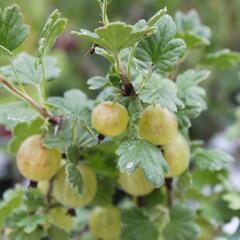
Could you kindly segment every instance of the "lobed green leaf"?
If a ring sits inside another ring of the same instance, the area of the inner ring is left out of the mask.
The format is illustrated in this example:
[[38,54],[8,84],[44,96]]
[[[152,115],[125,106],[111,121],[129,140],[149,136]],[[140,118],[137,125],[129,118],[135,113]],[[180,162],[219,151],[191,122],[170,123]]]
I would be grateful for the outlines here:
[[197,70],[199,71],[191,70],[187,70],[182,74],[177,77],[176,83],[178,91],[178,95],[185,107],[183,109],[179,109],[177,113],[178,119],[181,127],[182,126],[189,128],[191,125],[190,119],[196,118],[200,115],[202,111],[206,110],[207,106],[206,101],[206,93],[204,89],[197,85],[200,83],[204,80],[208,78],[210,72],[205,70]]
[[40,208],[44,208],[48,207],[46,200],[44,197],[44,195],[40,192],[38,188],[31,188],[24,192],[23,198],[23,202],[22,202],[26,209],[30,212],[34,212],[38,210]]
[[216,52],[207,54],[204,58],[202,62],[203,64],[210,65],[214,66],[218,68],[223,68],[223,69],[227,68],[231,68],[235,66],[240,63],[240,53],[232,51],[228,49],[224,49]]
[[207,150],[199,148],[193,153],[193,160],[197,167],[202,170],[218,171],[227,167],[230,163],[234,161],[233,157],[230,155],[222,151],[218,150]]
[[138,93],[140,98],[144,103],[161,105],[161,107],[166,108],[170,111],[172,112],[176,112],[178,107],[183,108],[184,106],[182,102],[178,96],[177,95],[177,89],[174,82],[168,79],[165,79],[160,77],[156,75],[153,75],[151,79],[149,80],[145,86],[140,89]]
[[88,86],[89,84],[89,89],[91,90],[95,90],[105,87],[109,82],[107,78],[107,77],[96,76],[91,78],[87,81]]
[[0,44],[3,51],[3,46],[5,49],[5,53],[7,53],[7,49],[10,56],[10,51],[14,50],[19,46],[21,45],[23,41],[27,38],[29,32],[29,28],[27,24],[23,24],[23,16],[18,5],[14,4],[14,5],[8,7],[4,9],[5,10],[0,9]]
[[63,18],[61,18],[61,14],[60,13],[57,9],[52,12],[44,26],[40,37],[38,49],[37,54],[37,62],[36,60],[37,65],[40,63],[42,63],[42,60],[45,55],[47,51],[47,50],[51,48],[55,42],[58,36],[63,32],[65,28],[67,23],[67,19]]
[[43,140],[43,143],[45,147],[52,149],[57,149],[63,153],[67,153],[67,149],[75,140],[75,144],[80,147],[82,146],[87,147],[91,146],[96,143],[96,138],[91,135],[88,130],[87,130],[81,126],[80,126],[74,122],[69,120],[70,119],[64,119],[60,129],[58,129],[55,127],[51,127],[48,132],[45,136]]
[[176,205],[171,209],[170,214],[170,222],[165,228],[163,232],[164,234],[165,239],[170,240],[193,240],[197,239],[199,231],[198,227],[194,222],[194,218],[195,218],[193,210],[183,205]]
[[30,123],[40,115],[35,111],[30,108],[29,107],[27,103],[23,102],[14,102],[12,103],[8,103],[0,105],[0,123],[7,127],[7,128],[12,129],[17,125],[20,123]]
[[139,240],[154,239],[158,239],[158,231],[156,227],[152,224],[148,218],[148,217],[144,216],[140,209],[130,209],[128,210],[124,210],[122,213],[122,220],[123,224],[121,234],[121,239],[128,240],[138,239]]
[[131,47],[136,43],[142,38],[153,33],[155,30],[155,28],[147,27],[143,29],[139,30],[135,30],[133,26],[127,24],[122,22],[112,22],[105,26],[96,29],[94,33],[84,29],[80,30],[80,32],[73,32],[71,33],[76,34],[81,38],[97,45],[113,53],[116,53],[125,48]]
[[45,234],[44,233],[43,229],[39,228],[38,228],[34,231],[30,233],[25,233],[23,228],[15,228],[9,235],[9,240],[34,240],[43,238]]
[[141,40],[138,45],[136,51],[136,58],[144,62],[152,63],[161,71],[165,72],[169,72],[174,67],[177,62],[184,54],[186,50],[186,46],[185,42],[181,39],[175,38],[176,32],[176,25],[173,20],[169,15],[164,15],[166,16],[162,16],[155,26],[157,30],[157,32],[146,38]]
[[92,202],[92,205],[99,206],[104,206],[102,207],[111,206],[112,204],[112,202],[113,196],[116,190],[116,186],[115,185],[112,181],[112,179],[106,178],[99,176],[97,180],[98,182],[98,186],[96,195]]
[[20,189],[13,189],[9,190],[4,193],[3,199],[0,203],[0,227],[2,227],[6,220],[14,210],[20,206],[22,202],[23,191],[20,187]]
[[[13,83],[18,83],[19,81],[23,84],[30,85],[38,85],[41,81],[43,77],[42,69],[38,66],[39,67],[35,68],[35,58],[32,56],[26,53],[21,53],[13,60],[12,65],[14,66],[14,70],[11,65],[8,65],[0,67],[0,73]],[[52,57],[46,57],[43,59],[43,63],[45,66],[45,76],[46,80],[51,80],[59,77],[60,71],[60,70],[57,66],[57,62],[56,58]]]
[[67,157],[68,161],[72,163],[73,164],[78,164],[79,161],[81,156],[79,147],[76,145],[71,144],[68,148],[67,151]]
[[106,178],[115,179],[118,175],[118,170],[116,169],[116,165],[115,163],[117,159],[117,155],[116,157],[115,153],[117,146],[118,145],[114,142],[108,141],[104,142],[100,143],[102,144],[96,144],[92,146],[88,147],[85,148],[81,153],[84,158],[88,161],[89,166],[93,169],[95,173],[100,175],[101,176]]
[[223,196],[223,200],[227,202],[229,207],[230,208],[234,210],[240,210],[240,193],[232,192],[233,193],[228,193]]
[[139,166],[143,168],[146,179],[155,187],[158,188],[164,184],[164,178],[168,170],[168,166],[160,150],[155,146],[143,140],[139,139],[131,139],[123,141],[117,150],[116,153],[119,157],[118,163],[118,167],[121,172],[128,173],[132,172]]
[[190,10],[189,12],[185,14],[181,12],[177,12],[175,18],[177,26],[177,35],[182,38],[183,38],[189,48],[192,48],[197,47],[203,45],[209,45],[210,43],[211,31],[209,27],[202,25],[200,18],[196,10]]
[[70,184],[72,188],[76,189],[80,195],[83,193],[83,181],[82,176],[80,172],[77,167],[77,165],[72,163],[68,163],[65,167],[66,175],[67,175],[67,179]]
[[48,99],[49,104],[53,107],[57,109],[60,113],[65,115],[65,117],[74,120],[78,120],[80,119],[82,115],[82,111],[87,108],[87,109],[91,109],[93,105],[93,101],[88,99],[85,93],[78,89],[73,89],[64,93],[64,97],[52,97]]

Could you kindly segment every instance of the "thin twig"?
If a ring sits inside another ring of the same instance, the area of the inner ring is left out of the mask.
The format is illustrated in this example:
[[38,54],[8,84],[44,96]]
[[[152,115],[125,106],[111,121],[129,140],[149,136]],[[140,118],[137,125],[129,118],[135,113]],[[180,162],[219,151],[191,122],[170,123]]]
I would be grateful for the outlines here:
[[46,195],[46,199],[49,205],[51,205],[52,194],[53,188],[53,184],[54,178],[51,178],[49,182],[48,190]]
[[53,116],[52,114],[47,111],[47,109],[38,103],[28,95],[27,95],[21,91],[13,85],[2,76],[0,74],[0,83],[4,85],[7,89],[9,91],[26,102],[33,108],[41,114],[43,118],[48,119],[49,119],[50,122],[54,124],[59,124],[59,120],[58,117]]

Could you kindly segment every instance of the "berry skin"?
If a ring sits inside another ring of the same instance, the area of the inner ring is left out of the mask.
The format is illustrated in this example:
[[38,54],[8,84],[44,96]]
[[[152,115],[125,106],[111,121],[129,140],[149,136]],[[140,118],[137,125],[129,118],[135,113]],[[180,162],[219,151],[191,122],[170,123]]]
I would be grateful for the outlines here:
[[90,216],[89,227],[90,225],[90,230],[94,236],[98,239],[111,240],[119,240],[120,238],[121,228],[121,224],[120,211],[116,208],[112,207],[104,208],[96,207],[93,211]]
[[87,205],[92,201],[95,196],[97,189],[97,182],[96,177],[94,173],[87,165],[83,164],[79,164],[78,166],[78,170],[80,171],[82,177],[83,183],[83,193],[80,195],[77,191],[77,190],[72,188],[68,182],[66,178],[65,168],[63,166],[57,174],[54,180],[53,185],[53,195],[59,203],[69,208],[78,208],[83,207]]
[[172,138],[176,135],[178,127],[177,120],[174,114],[168,111],[168,110],[156,105],[151,105],[146,108],[142,114],[141,118],[139,122],[139,132],[141,137],[146,140],[156,145],[160,145],[168,143]]
[[54,176],[59,169],[62,157],[60,152],[57,150],[49,149],[45,148],[42,144],[42,137],[39,135],[34,135],[27,138],[21,145],[17,154],[17,165],[20,172],[23,176],[31,180],[36,181],[41,181],[48,180]]
[[190,160],[190,151],[188,143],[186,141],[182,135],[178,133],[171,142],[163,146],[164,157],[167,162],[169,166],[169,170],[168,177],[173,177],[181,175],[184,171],[188,168]]
[[106,136],[108,136],[112,137],[117,136],[121,134],[127,129],[128,121],[128,113],[125,107],[118,103],[107,101],[106,101],[99,104],[93,109],[92,116],[91,118],[93,127],[100,133]]
[[48,213],[48,215],[50,223],[60,228],[65,230],[65,231],[69,232],[73,229],[74,225],[74,218],[68,215],[66,209],[65,209],[61,207],[51,209]]
[[152,192],[153,191],[153,187],[152,186],[145,178],[142,168],[138,167],[134,172],[130,174],[120,173],[119,179],[118,181],[122,189],[126,192],[133,196],[143,196],[148,194]]

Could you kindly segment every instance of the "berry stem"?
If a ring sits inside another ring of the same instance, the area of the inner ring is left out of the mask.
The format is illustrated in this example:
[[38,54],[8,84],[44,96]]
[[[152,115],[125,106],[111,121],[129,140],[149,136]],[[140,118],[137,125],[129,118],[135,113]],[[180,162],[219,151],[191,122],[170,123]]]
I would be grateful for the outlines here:
[[137,196],[137,206],[140,208],[144,207],[144,201],[145,203],[144,198],[143,196],[139,196],[138,198]]
[[52,195],[53,189],[53,184],[54,178],[51,178],[49,182],[48,190],[46,195],[46,199],[50,209],[51,206]]
[[34,181],[31,180],[29,183],[29,188],[36,188],[38,184],[38,182]]
[[169,208],[171,208],[173,203],[172,189],[172,185],[173,179],[171,178],[166,178],[165,180],[165,184],[167,192],[167,204]]
[[67,210],[67,214],[70,216],[75,217],[76,216],[76,212],[74,208],[70,208]]
[[98,144],[102,143],[100,142],[104,140],[105,136],[101,134],[99,134],[98,137]]

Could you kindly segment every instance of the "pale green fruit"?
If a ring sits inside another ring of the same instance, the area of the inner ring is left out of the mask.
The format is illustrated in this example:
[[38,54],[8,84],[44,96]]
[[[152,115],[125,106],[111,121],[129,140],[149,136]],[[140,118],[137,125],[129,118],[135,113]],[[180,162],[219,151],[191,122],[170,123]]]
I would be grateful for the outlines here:
[[141,137],[146,140],[156,145],[160,145],[168,143],[172,138],[176,135],[178,127],[177,120],[174,114],[163,108],[157,105],[151,105],[146,108],[142,114],[139,124],[139,132]]
[[90,216],[89,224],[90,228],[90,230],[94,236],[98,239],[109,240],[119,240],[120,238],[121,228],[121,224],[120,211],[116,208],[112,207],[104,208],[96,207],[98,208],[94,209]]
[[53,194],[57,201],[64,205],[65,206],[71,208],[78,208],[83,207],[87,205],[92,201],[95,196],[97,189],[97,182],[96,177],[94,173],[87,165],[83,164],[79,164],[78,166],[78,170],[80,171],[82,177],[83,183],[83,193],[80,195],[77,191],[77,190],[72,188],[68,182],[66,178],[65,168],[64,167],[60,169],[55,178],[53,184]]
[[60,228],[64,229],[65,231],[69,232],[73,229],[74,225],[74,218],[67,214],[67,210],[61,207],[57,207],[59,208],[54,208],[52,209],[48,212],[49,222],[54,225],[55,225]]
[[47,181],[40,181],[37,186],[41,193],[45,195],[47,194],[49,186],[49,182]]
[[17,154],[17,165],[19,170],[22,175],[31,180],[35,181],[39,181],[48,180],[53,177],[60,168],[61,158],[61,154],[58,150],[54,149],[49,149],[45,148],[42,144],[42,137],[39,135],[33,135],[35,136],[28,137],[21,145]]
[[129,174],[120,173],[119,179],[118,181],[122,189],[126,192],[134,196],[143,196],[148,194],[152,192],[153,191],[153,187],[152,186],[145,178],[142,168],[138,167],[133,173]]
[[128,121],[128,113],[124,106],[118,103],[107,101],[99,104],[93,109],[91,120],[92,118],[92,124],[95,129],[100,133],[106,136],[117,136],[121,134],[127,129]]
[[169,170],[168,177],[173,177],[181,175],[184,171],[188,168],[190,160],[190,151],[188,143],[186,141],[182,135],[178,133],[168,144],[164,145],[163,146],[164,157],[167,162],[169,166]]

